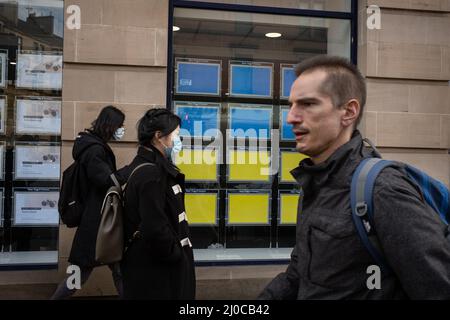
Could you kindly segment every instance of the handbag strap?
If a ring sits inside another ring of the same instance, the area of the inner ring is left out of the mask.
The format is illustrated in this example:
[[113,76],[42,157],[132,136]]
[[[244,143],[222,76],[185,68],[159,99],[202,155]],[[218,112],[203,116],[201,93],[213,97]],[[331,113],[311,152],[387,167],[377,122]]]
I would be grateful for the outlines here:
[[110,176],[111,179],[116,187],[121,188],[120,184],[117,179],[114,173],[113,172]]

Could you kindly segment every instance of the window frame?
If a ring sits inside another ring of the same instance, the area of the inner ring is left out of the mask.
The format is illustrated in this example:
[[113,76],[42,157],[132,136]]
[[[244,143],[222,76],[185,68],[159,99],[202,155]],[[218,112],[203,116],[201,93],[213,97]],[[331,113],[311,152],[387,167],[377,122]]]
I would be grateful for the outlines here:
[[[271,7],[234,4],[205,2],[201,1],[169,0],[168,42],[167,61],[167,85],[166,108],[172,111],[173,95],[173,74],[174,70],[173,55],[173,34],[172,29],[173,25],[175,8],[199,9],[253,13],[296,16],[301,17],[326,18],[344,20],[350,21],[350,43],[350,59],[356,66],[357,62],[357,49],[358,45],[357,41],[358,11],[358,0],[351,0],[351,12],[328,11]],[[196,261],[195,266],[222,266],[245,265],[281,265],[289,263],[290,259],[282,259],[274,260],[270,259],[264,260],[245,260],[217,261],[212,262],[208,261]]]

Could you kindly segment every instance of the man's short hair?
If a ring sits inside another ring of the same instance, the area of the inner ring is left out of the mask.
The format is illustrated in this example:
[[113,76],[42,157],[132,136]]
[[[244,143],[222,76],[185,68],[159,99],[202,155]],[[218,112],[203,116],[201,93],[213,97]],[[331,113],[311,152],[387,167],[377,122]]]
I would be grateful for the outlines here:
[[362,117],[367,95],[365,79],[357,67],[347,59],[342,57],[323,55],[319,55],[303,61],[296,66],[295,71],[297,77],[304,73],[306,73],[318,70],[323,70],[327,73],[327,77],[321,86],[321,93],[328,95],[331,99],[334,106],[338,108],[342,106],[350,100],[355,99],[359,101],[360,107],[360,113],[356,122],[355,127],[358,125]]

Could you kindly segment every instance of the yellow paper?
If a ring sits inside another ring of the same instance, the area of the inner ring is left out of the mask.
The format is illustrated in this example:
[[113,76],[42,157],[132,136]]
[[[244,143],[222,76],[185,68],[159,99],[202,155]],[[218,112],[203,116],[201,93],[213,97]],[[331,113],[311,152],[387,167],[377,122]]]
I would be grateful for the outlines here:
[[298,167],[300,161],[301,161],[306,158],[307,158],[307,156],[303,154],[295,152],[281,152],[281,182],[295,182],[295,180],[289,172],[297,167]]
[[291,224],[295,225],[297,221],[297,209],[298,205],[299,195],[291,194],[281,194],[280,197],[280,224],[283,225],[291,225]]
[[217,194],[213,193],[187,193],[185,196],[185,208],[188,219],[189,225],[217,225],[216,211],[217,213]]
[[228,193],[228,225],[239,225],[243,224],[252,225],[269,225],[269,194],[252,194],[232,193]]
[[186,181],[217,181],[217,151],[196,149],[183,149],[177,156],[175,162],[177,166],[186,176]]
[[235,150],[231,150],[229,153],[229,181],[251,181],[270,182],[270,151],[257,151]]

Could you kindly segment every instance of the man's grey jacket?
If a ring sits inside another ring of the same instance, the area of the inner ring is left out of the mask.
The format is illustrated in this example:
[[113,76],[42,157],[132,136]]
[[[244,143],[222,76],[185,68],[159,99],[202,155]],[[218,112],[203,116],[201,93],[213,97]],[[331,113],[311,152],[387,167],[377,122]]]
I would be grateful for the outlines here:
[[373,195],[374,207],[374,226],[380,245],[393,274],[381,277],[381,289],[370,290],[367,285],[367,280],[373,273],[367,274],[367,268],[375,263],[361,242],[352,219],[350,199],[350,189],[352,174],[363,158],[373,156],[371,151],[365,148],[360,133],[355,131],[350,141],[341,147],[325,162],[315,166],[310,159],[303,160],[298,167],[291,172],[304,191],[303,209],[298,215],[296,237],[296,245],[291,255],[291,260],[286,272],[279,275],[267,286],[259,298],[266,299],[450,299],[450,243],[449,230],[436,213],[425,204],[419,188],[409,180],[403,170],[389,167],[382,171],[376,181]]

